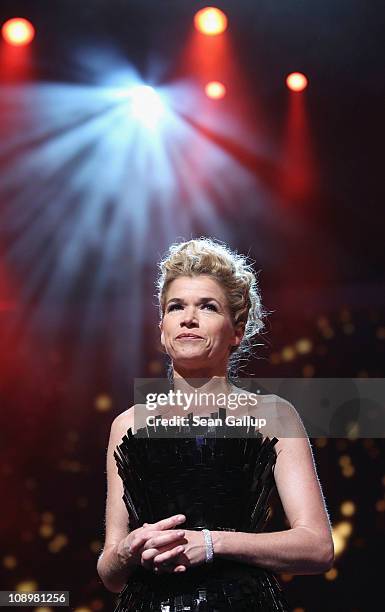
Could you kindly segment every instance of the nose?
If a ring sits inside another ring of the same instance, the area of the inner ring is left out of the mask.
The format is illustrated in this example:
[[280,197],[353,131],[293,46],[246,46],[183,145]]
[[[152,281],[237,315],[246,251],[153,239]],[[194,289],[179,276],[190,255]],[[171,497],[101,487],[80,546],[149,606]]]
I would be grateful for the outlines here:
[[198,326],[198,321],[196,315],[195,309],[193,308],[185,308],[183,312],[183,316],[181,322],[180,321],[181,326],[194,327]]

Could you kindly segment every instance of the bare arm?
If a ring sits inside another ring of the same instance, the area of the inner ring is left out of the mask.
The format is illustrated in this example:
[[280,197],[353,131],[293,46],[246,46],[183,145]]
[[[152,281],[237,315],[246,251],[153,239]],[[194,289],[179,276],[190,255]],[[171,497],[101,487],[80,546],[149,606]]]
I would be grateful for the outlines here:
[[212,532],[214,551],[218,557],[236,560],[266,568],[276,572],[286,572],[294,574],[312,574],[321,573],[330,569],[334,560],[334,548],[330,524],[308,437],[298,414],[291,404],[284,402],[284,413],[288,419],[291,435],[296,427],[298,437],[280,438],[276,444],[277,458],[274,474],[278,492],[291,529],[272,533]]
[[119,593],[127,582],[135,567],[130,568],[127,566],[127,562],[123,559],[121,559],[118,553],[118,545],[113,545],[108,548],[104,547],[103,551],[98,560],[97,569],[99,575],[105,587],[112,592]]
[[293,574],[317,574],[329,570],[333,564],[333,552],[323,552],[323,545],[313,533],[302,527],[297,527],[281,532],[254,534],[239,532],[212,532],[213,543],[215,556],[239,561],[266,568],[278,573],[285,572]]
[[108,590],[119,593],[136,567],[127,565],[127,561],[120,553],[121,546],[129,531],[129,517],[123,499],[123,484],[118,472],[113,452],[131,425],[132,415],[131,409],[115,418],[112,424],[107,452],[107,494],[105,524],[106,537],[104,547],[97,563],[97,571],[103,583]]

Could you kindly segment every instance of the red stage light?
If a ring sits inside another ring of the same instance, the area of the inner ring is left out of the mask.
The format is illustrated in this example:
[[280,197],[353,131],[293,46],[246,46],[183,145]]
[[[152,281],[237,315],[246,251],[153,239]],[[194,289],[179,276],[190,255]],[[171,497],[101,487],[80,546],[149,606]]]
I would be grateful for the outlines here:
[[216,81],[213,81],[208,83],[205,87],[205,92],[208,97],[214,99],[220,99],[224,97],[226,93],[226,89],[224,85],[220,82]]
[[35,35],[35,30],[33,26],[27,19],[21,18],[12,18],[4,23],[2,27],[2,35],[5,41],[9,44],[16,46],[24,46],[29,44],[33,39]]
[[295,72],[288,75],[286,79],[286,83],[288,88],[294,92],[298,92],[302,91],[306,88],[308,84],[308,80],[304,74],[297,72]]
[[228,21],[227,17],[221,10],[214,7],[207,7],[200,10],[195,14],[194,23],[197,30],[202,33],[211,36],[219,34],[225,31],[227,27]]

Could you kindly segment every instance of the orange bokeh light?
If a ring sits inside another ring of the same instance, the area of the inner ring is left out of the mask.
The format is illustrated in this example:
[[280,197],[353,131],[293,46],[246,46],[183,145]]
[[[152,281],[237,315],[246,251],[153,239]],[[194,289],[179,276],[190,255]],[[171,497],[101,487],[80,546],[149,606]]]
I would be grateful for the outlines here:
[[205,92],[208,97],[214,99],[220,99],[224,97],[226,93],[226,89],[224,85],[220,82],[216,81],[213,81],[208,83],[205,87]]
[[213,7],[207,7],[200,10],[195,14],[194,23],[197,30],[202,33],[211,36],[220,34],[226,30],[228,24],[228,20],[225,14],[220,9]]
[[297,72],[293,72],[287,76],[286,81],[287,87],[291,90],[295,92],[301,92],[306,88],[308,84],[308,80],[304,74]]
[[2,27],[2,36],[7,43],[14,46],[24,46],[29,44],[33,39],[35,35],[35,30],[32,24],[27,19],[21,18],[12,18],[4,23]]

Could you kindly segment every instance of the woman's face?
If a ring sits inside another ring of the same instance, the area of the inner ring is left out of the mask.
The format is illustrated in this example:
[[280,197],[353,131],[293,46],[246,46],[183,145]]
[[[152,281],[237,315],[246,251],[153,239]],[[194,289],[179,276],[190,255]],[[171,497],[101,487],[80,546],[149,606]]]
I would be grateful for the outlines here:
[[179,277],[171,282],[166,295],[164,315],[162,321],[159,326],[161,331],[161,342],[174,364],[189,369],[207,368],[212,370],[214,365],[225,367],[228,359],[231,346],[238,346],[243,336],[242,329],[234,330],[225,292],[217,281],[209,276],[203,274],[196,277]]

